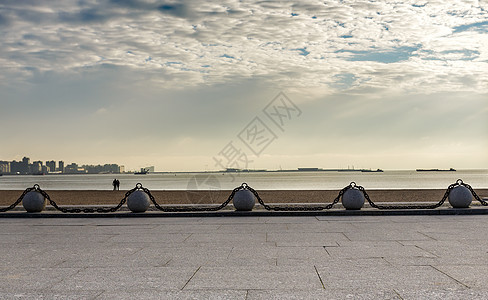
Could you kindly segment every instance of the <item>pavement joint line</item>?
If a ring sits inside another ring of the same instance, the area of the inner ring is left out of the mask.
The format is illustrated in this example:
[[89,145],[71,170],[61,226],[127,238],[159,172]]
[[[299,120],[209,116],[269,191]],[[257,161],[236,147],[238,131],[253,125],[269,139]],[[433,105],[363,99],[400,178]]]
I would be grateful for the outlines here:
[[467,289],[471,289],[469,288],[471,287],[462,282],[458,280],[452,276],[441,270],[440,270],[436,267],[432,265],[429,265],[430,267],[446,276],[451,279],[458,283],[459,284],[467,288]]
[[182,290],[184,289],[196,274],[200,269],[202,266],[199,266],[197,269],[192,275],[181,289]]
[[423,247],[417,246],[419,245],[414,245],[415,247],[423,251],[425,251],[425,252],[430,254],[437,258],[439,258],[439,256],[432,252],[422,248]]
[[405,244],[404,244],[399,240],[398,240],[393,241],[397,243],[401,246],[405,246]]
[[184,244],[193,234],[194,233],[190,233],[183,241]]
[[352,241],[344,232],[340,232],[348,241]]
[[123,254],[122,257],[127,257],[132,256],[139,252],[140,252],[145,248],[140,247],[142,248],[140,248],[129,254]]
[[228,254],[226,258],[226,260],[229,260],[230,257],[233,252],[235,247],[232,247]]
[[427,237],[431,239],[432,240],[436,241],[438,240],[432,237],[427,234],[420,231],[418,231],[416,232]]
[[331,256],[326,247],[328,246],[323,246],[324,250],[325,250],[329,257]]
[[381,257],[382,260],[386,262],[389,266],[395,266],[389,261],[388,261],[386,257]]
[[[49,285],[49,289],[51,289],[56,285],[62,283],[64,280],[65,282],[66,277],[62,277],[62,278],[54,283],[52,283]],[[78,270],[73,274],[69,276],[72,277],[73,277],[77,275],[81,272],[89,268],[87,267],[80,267],[82,268],[78,268]]]
[[318,271],[316,266],[314,264],[314,268],[319,279],[323,289],[325,290],[326,289],[322,279]]
[[62,260],[62,261],[55,264],[54,265],[53,267],[56,268],[65,263],[67,260],[63,259],[65,260]]
[[397,296],[399,299],[404,300],[404,299],[400,294],[399,292],[394,289],[393,290],[393,291]]
[[163,265],[161,266],[163,267],[167,267],[169,264],[173,259],[171,258]]
[[101,297],[105,292],[106,291],[101,291],[100,293],[96,295],[93,299],[95,300]]

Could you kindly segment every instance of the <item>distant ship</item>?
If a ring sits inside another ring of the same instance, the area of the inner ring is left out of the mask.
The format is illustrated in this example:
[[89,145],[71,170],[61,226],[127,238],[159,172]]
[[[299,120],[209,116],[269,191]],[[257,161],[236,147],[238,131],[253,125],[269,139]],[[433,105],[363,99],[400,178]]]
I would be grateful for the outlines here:
[[375,170],[365,169],[361,169],[361,172],[384,172],[383,170],[379,169]]
[[417,172],[452,172],[457,171],[453,168],[449,168],[451,169],[416,169]]
[[135,175],[143,175],[147,174],[149,170],[148,170],[144,168],[140,168],[142,169],[138,172],[134,172]]

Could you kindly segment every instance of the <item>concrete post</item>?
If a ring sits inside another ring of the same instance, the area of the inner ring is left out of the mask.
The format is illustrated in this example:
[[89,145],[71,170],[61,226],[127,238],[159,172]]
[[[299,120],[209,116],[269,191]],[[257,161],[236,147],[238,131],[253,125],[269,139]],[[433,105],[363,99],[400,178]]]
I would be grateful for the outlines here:
[[149,208],[150,204],[150,199],[149,195],[145,192],[141,190],[136,190],[129,195],[127,199],[127,205],[130,210],[135,213],[144,212]]
[[24,196],[22,202],[24,209],[28,212],[40,212],[45,208],[46,204],[46,200],[42,194],[39,192],[34,190],[29,192]]
[[342,199],[342,203],[345,209],[348,210],[360,210],[363,206],[365,202],[365,199],[363,193],[355,187],[351,187],[344,192]]
[[236,210],[239,211],[251,211],[255,205],[255,197],[253,193],[251,191],[247,190],[240,190],[235,193],[233,200],[233,204]]

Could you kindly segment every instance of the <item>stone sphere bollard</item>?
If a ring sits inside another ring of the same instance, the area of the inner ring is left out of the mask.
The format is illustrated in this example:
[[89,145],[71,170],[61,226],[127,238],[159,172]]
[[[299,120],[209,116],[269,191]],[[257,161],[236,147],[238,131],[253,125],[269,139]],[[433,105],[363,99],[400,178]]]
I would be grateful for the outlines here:
[[239,211],[251,211],[255,205],[255,197],[253,193],[249,190],[240,190],[235,193],[235,194],[233,198],[233,204],[236,210]]
[[364,196],[362,192],[356,188],[352,187],[352,188],[347,189],[344,193],[342,197],[342,203],[345,209],[348,210],[360,210],[363,206],[365,202],[365,200]]
[[127,205],[130,210],[135,213],[144,212],[149,208],[150,204],[150,199],[149,195],[145,192],[141,190],[136,190],[129,195],[127,199]]
[[448,196],[448,200],[452,207],[455,208],[468,208],[470,205],[472,201],[472,195],[469,189],[464,186],[459,185],[459,186],[454,187],[450,192]]
[[22,204],[24,208],[27,212],[40,212],[45,208],[46,204],[46,200],[45,198],[40,192],[36,191],[31,191],[26,194],[22,200]]

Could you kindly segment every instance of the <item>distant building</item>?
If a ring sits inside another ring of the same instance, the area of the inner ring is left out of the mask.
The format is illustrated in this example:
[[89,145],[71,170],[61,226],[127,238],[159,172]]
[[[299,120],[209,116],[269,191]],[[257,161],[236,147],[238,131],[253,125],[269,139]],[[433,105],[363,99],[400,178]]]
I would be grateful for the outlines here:
[[64,168],[65,170],[64,165],[64,161],[59,161],[58,164],[58,168],[57,170],[62,173],[64,173]]
[[48,166],[44,165],[40,168],[42,169],[41,173],[44,174],[48,174],[50,172],[50,168]]
[[42,161],[34,161],[30,167],[30,172],[28,173],[39,174],[37,173],[42,173],[42,169],[43,165]]
[[118,165],[116,164],[105,164],[103,168],[103,171],[107,173],[120,173],[120,169]]
[[121,173],[125,173],[125,166],[121,165],[120,167],[119,165],[119,172]]
[[64,173],[70,174],[74,174],[78,173],[78,165],[75,163],[74,163],[67,165],[64,169]]
[[156,172],[155,171],[155,167],[153,166],[148,167],[144,168],[147,172],[152,173]]
[[4,161],[0,161],[0,174],[7,174],[11,172],[10,169],[10,162]]
[[10,173],[15,174],[21,174],[22,170],[22,162],[18,162],[14,160],[10,164]]
[[49,169],[48,172],[55,172],[56,170],[56,163],[53,159],[52,161],[46,161],[46,165],[48,168]]
[[27,157],[23,157],[22,161],[17,165],[18,167],[18,168],[17,172],[21,174],[27,174],[31,173],[30,166],[30,159]]
[[87,171],[84,167],[80,167],[75,163],[74,163],[67,165],[64,169],[64,173],[69,174],[83,174],[87,173]]

